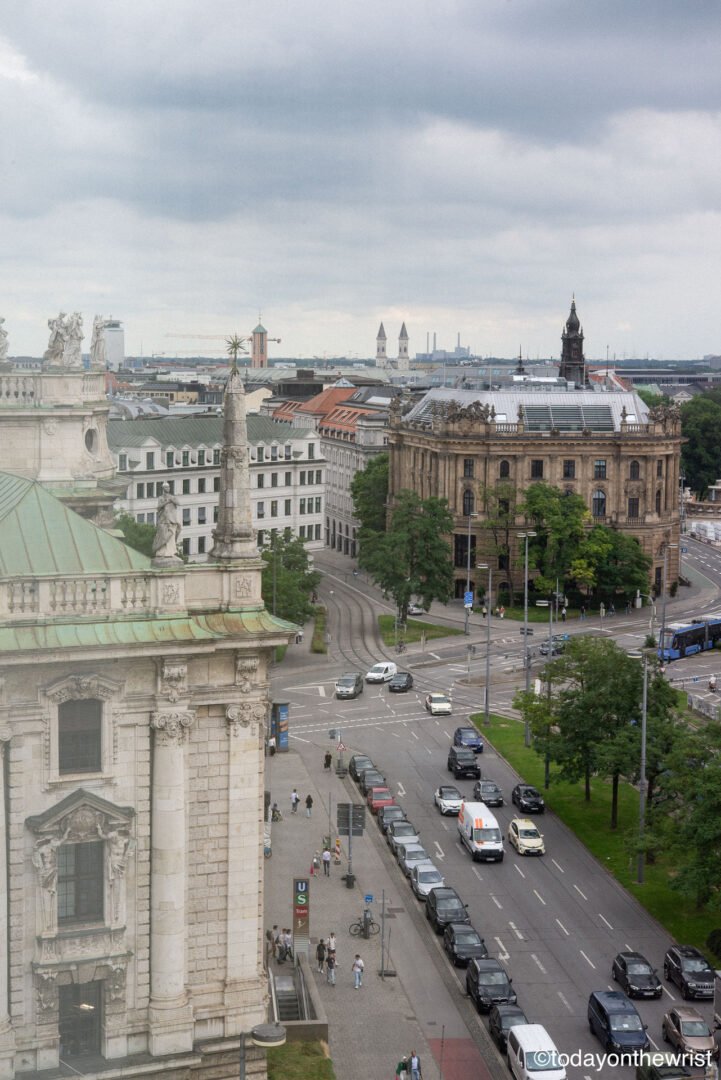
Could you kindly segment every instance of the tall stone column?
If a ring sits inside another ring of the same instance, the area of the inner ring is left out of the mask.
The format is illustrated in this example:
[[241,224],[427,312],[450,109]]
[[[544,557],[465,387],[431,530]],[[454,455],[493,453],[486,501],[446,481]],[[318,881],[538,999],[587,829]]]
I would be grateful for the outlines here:
[[189,710],[171,708],[151,714],[151,725],[154,733],[151,805],[150,1008],[150,1051],[155,1057],[192,1050],[193,1018],[186,991],[185,950],[186,924],[186,860],[187,856],[184,747],[187,731],[193,722],[195,714]]
[[14,1035],[9,1014],[8,973],[8,898],[9,886],[5,839],[7,835],[7,826],[5,810],[5,759],[11,736],[10,730],[3,727],[0,731],[0,1080],[8,1080],[14,1076]]

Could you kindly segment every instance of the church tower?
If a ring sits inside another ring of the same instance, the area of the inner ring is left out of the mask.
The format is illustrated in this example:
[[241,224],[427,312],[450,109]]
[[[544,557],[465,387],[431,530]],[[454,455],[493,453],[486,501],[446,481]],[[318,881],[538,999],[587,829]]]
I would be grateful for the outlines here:
[[399,336],[398,355],[398,369],[406,371],[409,369],[409,340],[406,328],[405,322],[403,322]]
[[252,334],[251,368],[266,368],[268,364],[267,346],[268,340],[268,332],[259,321]]
[[574,295],[571,306],[570,313],[562,333],[562,353],[559,371],[559,376],[581,387],[586,386],[586,377],[585,360],[583,350],[584,335],[577,315]]
[[249,449],[248,445],[245,394],[237,364],[233,362],[224,397],[224,427],[218,508],[218,524],[213,532],[214,544],[210,554],[211,561],[232,561],[240,559],[250,559],[258,562],[259,556],[253,532],[250,497]]
[[380,367],[385,367],[387,362],[386,343],[387,339],[383,324],[381,321],[376,340],[376,365]]

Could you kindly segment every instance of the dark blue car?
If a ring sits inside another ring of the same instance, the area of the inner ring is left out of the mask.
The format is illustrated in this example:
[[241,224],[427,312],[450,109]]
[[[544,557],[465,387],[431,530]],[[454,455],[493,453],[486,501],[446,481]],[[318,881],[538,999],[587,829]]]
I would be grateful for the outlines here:
[[482,753],[484,749],[484,745],[483,740],[476,729],[473,727],[458,727],[455,731],[453,737],[453,745],[456,746],[471,749],[476,753]]

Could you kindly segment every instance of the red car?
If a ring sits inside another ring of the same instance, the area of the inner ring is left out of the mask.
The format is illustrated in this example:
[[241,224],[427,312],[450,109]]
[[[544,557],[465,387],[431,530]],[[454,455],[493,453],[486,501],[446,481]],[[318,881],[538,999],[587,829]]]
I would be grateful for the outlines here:
[[367,797],[367,803],[372,813],[377,813],[379,809],[385,806],[393,805],[395,801],[390,791],[387,787],[372,787],[369,791]]

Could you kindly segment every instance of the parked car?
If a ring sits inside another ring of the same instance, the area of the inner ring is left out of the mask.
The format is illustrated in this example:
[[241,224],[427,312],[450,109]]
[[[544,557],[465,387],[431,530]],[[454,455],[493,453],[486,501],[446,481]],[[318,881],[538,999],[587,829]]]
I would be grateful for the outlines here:
[[621,991],[595,991],[590,994],[587,1013],[590,1031],[596,1036],[608,1052],[628,1052],[636,1050],[647,1050],[649,1043],[646,1028],[633,1002]]
[[463,800],[463,796],[455,786],[449,785],[442,785],[434,792],[434,803],[438,808],[442,815],[457,815],[460,809]]
[[545,846],[543,837],[533,822],[525,818],[513,818],[510,823],[508,829],[508,842],[522,855],[545,855]]
[[444,929],[443,942],[444,949],[455,966],[465,967],[472,958],[489,956],[483,939],[471,924],[458,923],[451,923]]
[[384,835],[392,822],[405,820],[406,816],[405,811],[400,805],[394,803],[380,808],[377,815],[377,822],[380,829]]
[[364,796],[367,796],[369,790],[373,787],[379,787],[386,786],[386,778],[377,768],[363,770],[359,780],[359,786]]
[[619,952],[612,963],[612,977],[630,998],[637,997],[658,998],[662,996],[663,988],[656,971],[642,954],[633,951]]
[[694,1068],[683,1064],[679,1059],[679,1054],[670,1052],[665,1053],[652,1050],[640,1055],[635,1074],[636,1080],[706,1080],[706,1070]]
[[421,845],[415,844],[409,844],[407,845],[399,845],[397,851],[397,860],[400,867],[405,876],[409,878],[414,865],[427,864],[432,865],[432,861],[428,853]]
[[526,813],[543,813],[545,810],[545,801],[537,789],[530,785],[526,784],[518,784],[513,788],[512,795],[512,802],[522,811]]
[[472,750],[451,746],[448,753],[447,766],[448,770],[453,773],[456,779],[465,778],[480,779],[481,775],[481,771],[476,760],[476,756]]
[[445,694],[439,693],[429,693],[425,699],[425,707],[431,715],[451,715],[452,711],[452,704],[449,698]]
[[385,787],[371,787],[367,794],[367,803],[372,813],[377,813],[380,808],[394,804],[394,798],[389,788]]
[[374,764],[371,759],[364,755],[360,755],[356,754],[351,757],[349,764],[349,773],[354,780],[358,782],[363,771],[369,768],[375,768]]
[[664,977],[678,986],[684,998],[712,999],[714,995],[714,972],[707,960],[699,950],[691,946],[678,945],[672,947],[666,952],[664,960]]
[[469,962],[466,972],[466,990],[480,1012],[488,1013],[494,1004],[516,1004],[517,996],[512,986],[512,982],[501,962],[494,958],[474,958]]
[[470,923],[470,919],[465,905],[455,889],[445,886],[431,889],[426,899],[426,916],[437,934],[441,934],[449,923]]
[[426,614],[425,609],[420,605],[414,602],[409,604],[408,607],[407,612],[409,616],[417,616]]
[[411,871],[410,880],[411,886],[417,898],[424,901],[432,888],[441,887],[445,884],[444,878],[442,874],[434,864],[429,862],[415,865]]
[[683,1053],[707,1055],[717,1061],[719,1057],[719,1047],[709,1026],[697,1010],[690,1006],[676,1006],[665,1014],[662,1025],[662,1035],[664,1040]]
[[504,798],[501,790],[494,781],[482,779],[475,783],[473,790],[473,799],[484,803],[490,807],[504,805]]
[[335,695],[337,699],[351,698],[355,698],[363,692],[364,686],[362,676],[360,672],[348,672],[339,677],[335,684]]
[[546,1028],[539,1024],[531,1023],[524,1025],[517,1025],[508,1033],[506,1050],[508,1067],[514,1080],[567,1080],[567,1073],[562,1063],[563,1059]]
[[390,661],[382,661],[373,665],[366,674],[365,679],[367,683],[377,683],[388,682],[397,672],[397,665]]
[[484,749],[484,744],[483,740],[475,727],[466,726],[456,728],[453,737],[453,745],[459,747],[464,747],[472,750],[476,753],[482,753]]
[[494,1004],[491,1009],[489,1015],[489,1031],[502,1053],[506,1047],[507,1035],[512,1027],[529,1023],[523,1011],[518,1005],[500,1004]]
[[409,691],[413,688],[413,676],[408,672],[397,671],[391,678],[388,683],[389,692],[401,693]]
[[394,855],[399,842],[406,842],[419,843],[420,836],[415,826],[407,820],[391,823],[386,832],[386,839]]

